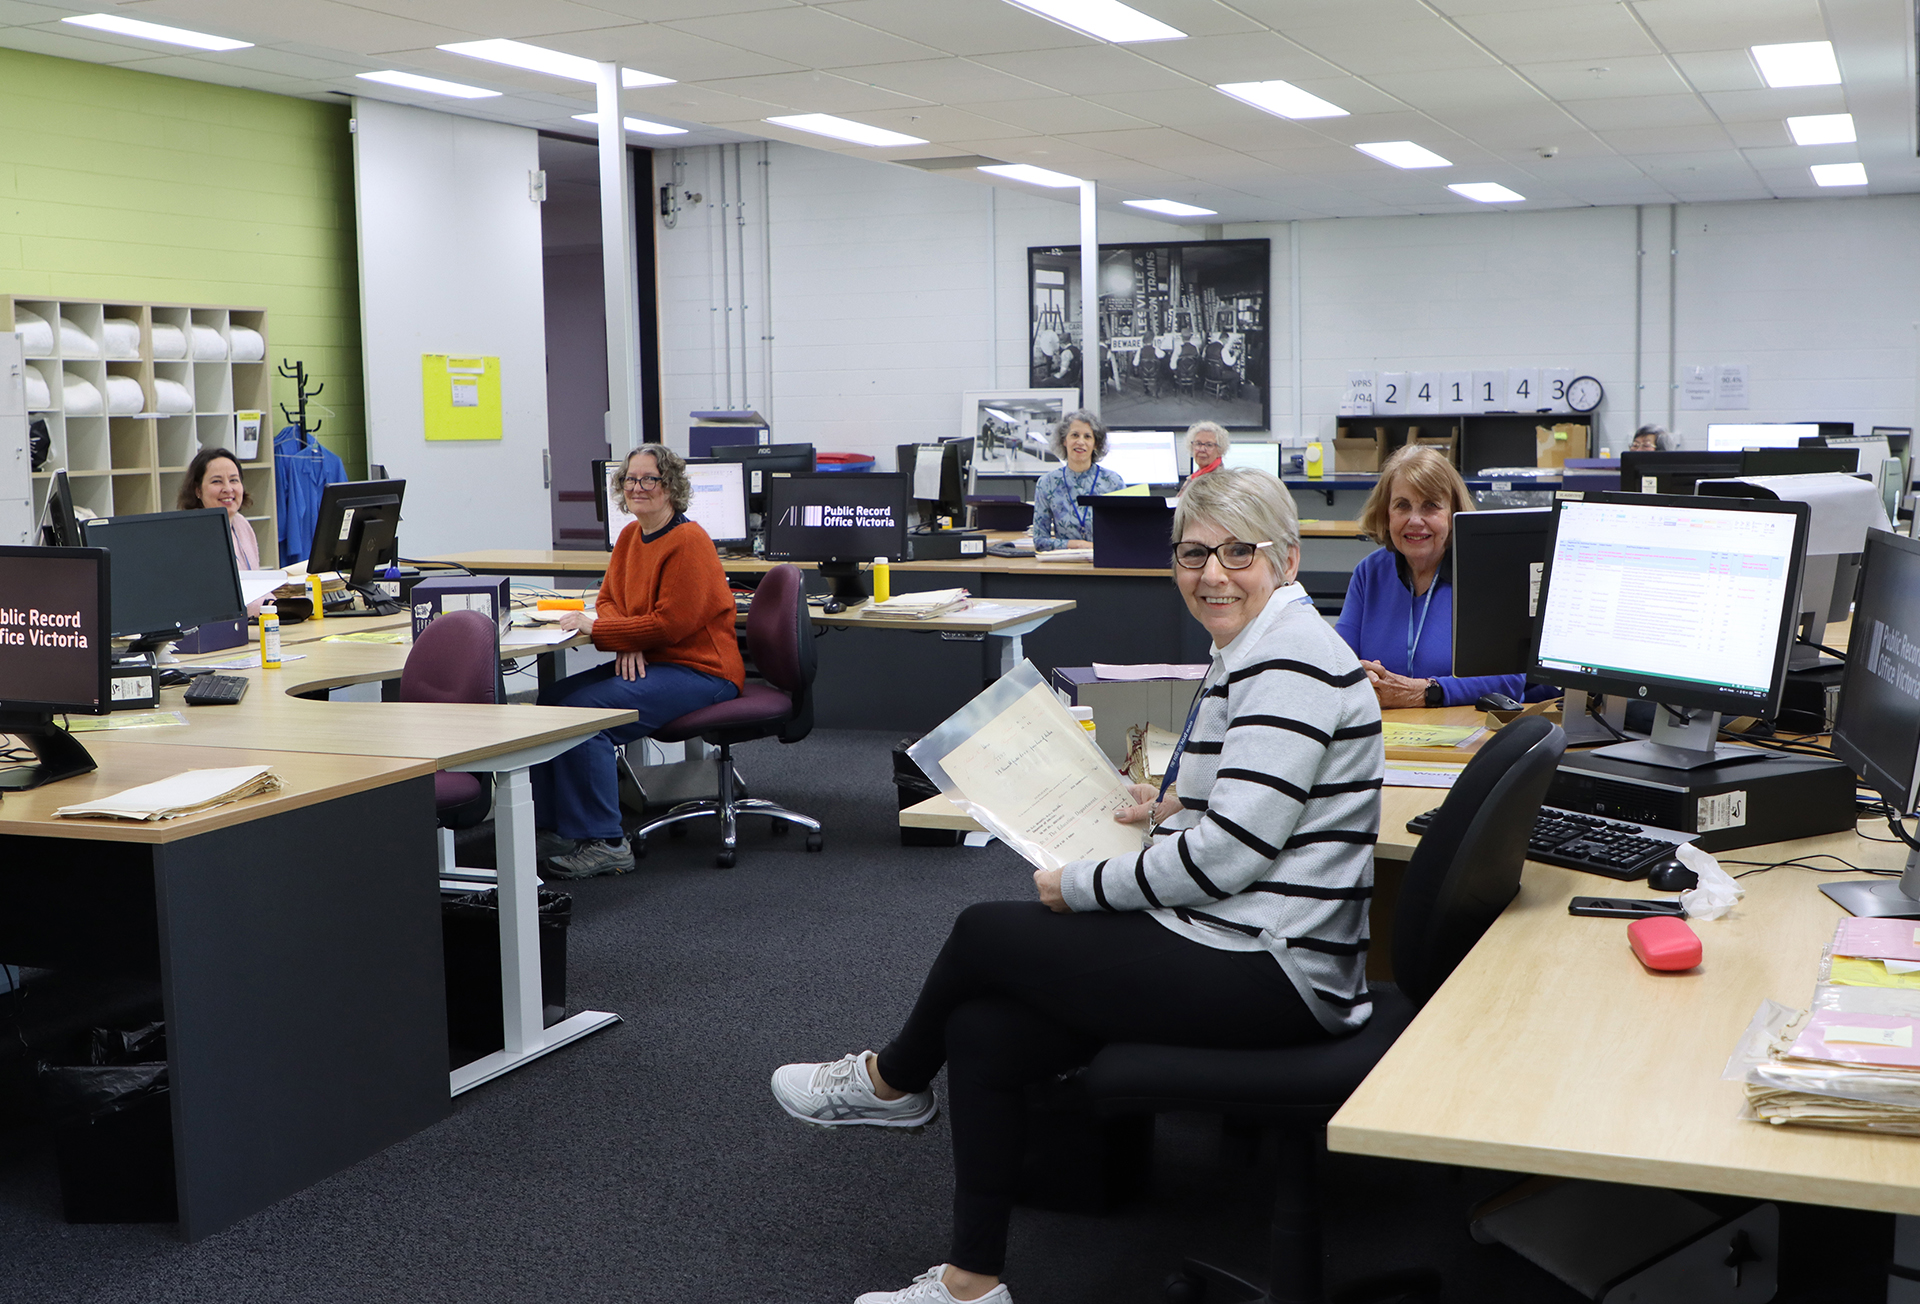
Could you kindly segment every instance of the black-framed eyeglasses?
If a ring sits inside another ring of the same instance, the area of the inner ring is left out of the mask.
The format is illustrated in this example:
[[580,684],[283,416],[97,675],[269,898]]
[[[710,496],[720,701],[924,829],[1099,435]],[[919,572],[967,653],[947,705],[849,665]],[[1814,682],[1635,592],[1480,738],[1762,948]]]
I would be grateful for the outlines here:
[[636,491],[650,492],[664,484],[664,478],[656,475],[645,475],[641,476],[625,476],[621,482],[623,488],[630,492]]
[[1204,570],[1210,557],[1217,557],[1223,567],[1228,570],[1241,570],[1249,567],[1262,550],[1273,546],[1271,541],[1252,543],[1230,540],[1219,545],[1209,546],[1193,542],[1183,542],[1173,545],[1174,562],[1182,568],[1190,570]]

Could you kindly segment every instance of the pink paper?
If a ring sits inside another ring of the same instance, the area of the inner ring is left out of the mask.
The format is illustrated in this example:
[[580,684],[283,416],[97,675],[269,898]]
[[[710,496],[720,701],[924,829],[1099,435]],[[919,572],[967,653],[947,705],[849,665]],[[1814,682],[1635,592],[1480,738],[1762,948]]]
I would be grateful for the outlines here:
[[[1917,1019],[1864,1013],[1816,1011],[1789,1051],[1790,1056],[1859,1064],[1920,1069],[1920,1035],[1916,1035]],[[1880,1029],[1903,1033],[1908,1045],[1880,1045],[1851,1040],[1828,1041],[1825,1034],[1830,1030],[1838,1031],[1844,1037]]]
[[1920,921],[1905,919],[1877,918],[1849,918],[1841,921],[1836,930],[1833,954],[1859,958],[1920,962]]

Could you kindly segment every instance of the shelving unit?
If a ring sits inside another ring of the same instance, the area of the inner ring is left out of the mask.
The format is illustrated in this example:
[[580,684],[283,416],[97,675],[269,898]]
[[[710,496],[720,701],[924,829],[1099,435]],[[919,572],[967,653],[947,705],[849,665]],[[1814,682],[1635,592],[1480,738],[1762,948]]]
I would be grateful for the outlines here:
[[[259,360],[233,359],[233,328],[249,328],[268,341],[264,309],[0,296],[0,332],[16,330],[16,309],[29,310],[47,321],[53,337],[49,351],[27,350],[27,364],[44,374],[49,388],[48,405],[32,407],[31,416],[46,419],[52,443],[48,459],[32,476],[36,516],[43,508],[53,470],[66,470],[77,506],[103,516],[173,510],[187,465],[202,447],[235,448],[235,411],[271,411],[270,349],[264,346]],[[257,457],[242,461],[243,480],[254,504],[248,513],[263,558],[278,557],[275,485],[270,422],[263,420]],[[100,413],[68,413],[63,398],[67,373],[88,381],[102,394]],[[143,402],[138,413],[110,413],[107,377],[126,376],[139,382]],[[187,339],[184,358],[155,357],[154,326],[174,326]],[[132,353],[108,349],[107,319],[131,321],[138,326],[138,344]],[[191,405],[183,411],[161,411],[156,381],[169,380],[183,387]],[[219,339],[218,357],[196,357],[194,326],[212,331]],[[71,322],[92,345],[90,353],[63,338],[61,318]]]
[[1454,462],[1463,475],[1471,479],[1480,468],[1532,466],[1536,459],[1535,427],[1568,423],[1587,426],[1591,448],[1592,416],[1580,414],[1490,413],[1466,414],[1340,417],[1337,424],[1353,437],[1371,437],[1379,427],[1386,429],[1388,452],[1404,445],[1409,427],[1418,427],[1422,436],[1455,437]]

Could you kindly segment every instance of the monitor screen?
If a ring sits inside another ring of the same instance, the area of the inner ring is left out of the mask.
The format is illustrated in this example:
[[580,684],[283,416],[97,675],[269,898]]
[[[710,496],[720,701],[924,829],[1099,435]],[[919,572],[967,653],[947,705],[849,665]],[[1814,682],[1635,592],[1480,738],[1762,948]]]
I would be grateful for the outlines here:
[[94,519],[82,525],[88,546],[112,552],[110,633],[115,637],[150,641],[173,637],[202,625],[239,620],[247,613],[226,513],[218,508]]
[[768,510],[765,499],[767,478],[774,474],[812,474],[815,469],[815,450],[813,444],[769,444],[759,445],[732,444],[713,447],[711,457],[716,460],[739,461],[747,467],[750,510],[763,513]]
[[332,483],[323,487],[308,564],[309,573],[352,572],[367,539],[374,539],[372,562],[383,565],[398,560],[397,531],[406,483],[403,479]]
[[1121,476],[1125,484],[1173,484],[1179,481],[1182,456],[1177,450],[1177,438],[1172,432],[1130,431],[1109,431],[1107,454],[1099,461],[1103,467]]
[[1803,447],[1772,447],[1750,448],[1742,452],[1738,476],[1817,474],[1834,472],[1853,473],[1858,459],[1857,451],[1851,448],[1837,448],[1818,445]]
[[1522,675],[1527,669],[1552,512],[1545,508],[1462,512],[1453,517],[1451,545],[1453,597],[1453,673],[1458,676]]
[[1599,493],[1558,501],[1542,587],[1537,635],[1529,675],[1557,685],[1727,713],[1770,717],[1777,713],[1794,628],[1809,516],[1803,503]]
[[1258,442],[1235,442],[1222,453],[1223,466],[1228,468],[1241,467],[1262,470],[1278,477],[1281,473],[1282,448],[1278,443]]
[[1742,474],[1742,454],[1738,450],[1715,452],[1699,450],[1675,450],[1671,451],[1624,451],[1620,458],[1620,487],[1622,491],[1675,495],[1691,494],[1700,479],[1727,478]]
[[1920,542],[1875,529],[1867,536],[1850,645],[1832,737],[1833,752],[1904,815],[1916,810],[1916,783],[1920,781],[1920,618]]
[[911,476],[880,473],[772,475],[767,482],[767,556],[782,560],[829,562],[860,562],[883,556],[899,561],[904,554],[911,485]]
[[750,540],[746,467],[739,462],[710,459],[688,459],[685,467],[692,486],[687,516],[700,525],[717,545],[744,546]]
[[0,712],[101,714],[108,710],[110,650],[109,625],[111,565],[106,549],[0,546]]
[[1817,437],[1821,431],[1819,423],[1768,423],[1736,424],[1714,423],[1707,426],[1708,450],[1713,451],[1736,451],[1746,448],[1796,448],[1802,438]]

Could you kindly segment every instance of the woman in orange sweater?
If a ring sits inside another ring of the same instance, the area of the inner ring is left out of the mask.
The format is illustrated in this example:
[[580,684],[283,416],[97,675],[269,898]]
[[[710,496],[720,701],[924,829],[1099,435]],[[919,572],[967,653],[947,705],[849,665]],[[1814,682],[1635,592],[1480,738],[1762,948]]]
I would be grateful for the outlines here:
[[581,878],[629,871],[635,862],[620,822],[615,749],[688,712],[734,698],[745,684],[736,638],[734,601],[713,541],[685,512],[692,491],[683,459],[665,446],[649,445],[627,455],[615,487],[635,520],[618,537],[593,612],[568,612],[560,622],[565,629],[590,632],[595,647],[616,654],[613,662],[560,680],[539,694],[540,704],[637,710],[639,722],[602,732],[532,772],[539,849],[552,877]]

